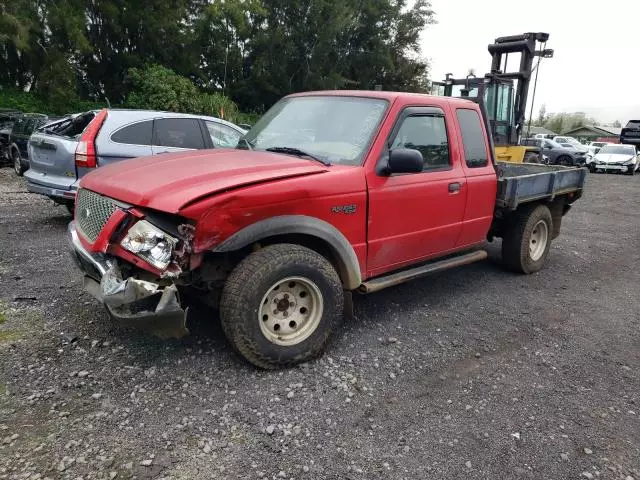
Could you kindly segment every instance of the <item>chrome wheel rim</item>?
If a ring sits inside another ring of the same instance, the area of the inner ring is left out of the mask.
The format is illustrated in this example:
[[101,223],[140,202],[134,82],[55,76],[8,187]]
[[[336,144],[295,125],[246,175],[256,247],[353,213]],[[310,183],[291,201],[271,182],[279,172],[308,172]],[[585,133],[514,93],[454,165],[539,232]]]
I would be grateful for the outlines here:
[[318,326],[323,315],[323,298],[319,288],[314,282],[304,277],[288,277],[272,285],[262,299],[258,313],[258,321],[263,335],[272,343],[283,346],[291,346],[299,344],[311,336]]
[[535,261],[539,260],[543,255],[546,249],[548,238],[548,227],[546,223],[542,219],[535,224],[530,239],[529,253],[532,260]]

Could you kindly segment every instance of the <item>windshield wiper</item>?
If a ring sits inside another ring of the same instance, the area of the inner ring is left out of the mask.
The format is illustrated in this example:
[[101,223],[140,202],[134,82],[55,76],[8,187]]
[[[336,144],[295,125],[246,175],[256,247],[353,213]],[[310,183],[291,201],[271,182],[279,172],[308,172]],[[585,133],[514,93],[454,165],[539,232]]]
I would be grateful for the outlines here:
[[318,162],[326,166],[331,166],[331,163],[321,159],[315,156],[297,148],[292,147],[280,146],[272,147],[266,149],[266,151],[293,155],[301,157],[306,157]]

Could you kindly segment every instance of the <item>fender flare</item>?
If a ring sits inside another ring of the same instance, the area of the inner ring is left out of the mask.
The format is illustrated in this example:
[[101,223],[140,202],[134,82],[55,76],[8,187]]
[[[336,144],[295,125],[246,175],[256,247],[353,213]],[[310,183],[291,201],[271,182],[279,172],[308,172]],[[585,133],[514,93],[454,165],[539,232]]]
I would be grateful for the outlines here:
[[302,215],[285,215],[262,220],[248,226],[237,232],[215,247],[210,251],[218,253],[229,252],[238,250],[268,237],[292,234],[302,234],[315,237],[329,245],[335,258],[338,262],[339,272],[345,289],[353,290],[359,287],[362,282],[359,261],[351,244],[339,230],[327,222],[316,218]]

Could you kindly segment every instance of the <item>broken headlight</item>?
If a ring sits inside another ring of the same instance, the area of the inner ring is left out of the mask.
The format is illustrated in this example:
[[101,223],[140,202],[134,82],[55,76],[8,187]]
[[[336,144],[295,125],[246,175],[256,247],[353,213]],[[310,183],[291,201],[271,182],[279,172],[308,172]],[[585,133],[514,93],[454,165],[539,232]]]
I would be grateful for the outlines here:
[[140,220],[129,230],[121,242],[121,246],[161,270],[166,269],[171,261],[173,250],[177,242],[177,239],[164,232],[145,220]]

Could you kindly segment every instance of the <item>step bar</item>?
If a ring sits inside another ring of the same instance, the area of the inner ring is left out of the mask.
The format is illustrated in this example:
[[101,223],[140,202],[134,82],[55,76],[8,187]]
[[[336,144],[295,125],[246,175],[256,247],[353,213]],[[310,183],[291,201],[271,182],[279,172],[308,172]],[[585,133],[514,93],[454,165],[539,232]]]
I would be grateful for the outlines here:
[[485,250],[476,251],[446,259],[433,262],[421,266],[395,273],[386,276],[375,278],[361,284],[358,290],[362,293],[372,293],[393,286],[397,285],[434,273],[484,260],[489,256]]

